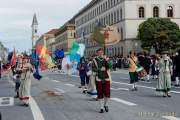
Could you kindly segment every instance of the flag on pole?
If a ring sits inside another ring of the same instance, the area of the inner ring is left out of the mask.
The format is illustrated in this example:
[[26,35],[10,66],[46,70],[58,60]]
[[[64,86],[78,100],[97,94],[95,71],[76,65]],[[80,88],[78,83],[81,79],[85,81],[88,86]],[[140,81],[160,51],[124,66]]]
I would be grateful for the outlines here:
[[11,67],[16,61],[16,50],[14,49],[12,57],[10,61],[10,62]]

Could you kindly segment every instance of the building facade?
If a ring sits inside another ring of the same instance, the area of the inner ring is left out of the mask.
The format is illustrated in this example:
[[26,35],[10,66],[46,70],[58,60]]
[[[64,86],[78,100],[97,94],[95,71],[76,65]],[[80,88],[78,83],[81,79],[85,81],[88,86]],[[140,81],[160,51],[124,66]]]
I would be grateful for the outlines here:
[[119,38],[121,39],[119,43],[115,45],[111,46],[107,46],[106,53],[113,56],[116,55],[121,55],[126,56],[129,52],[130,50],[134,50],[138,52],[142,51],[141,50],[140,43],[137,39],[138,29],[139,24],[141,24],[141,23],[149,18],[154,17],[169,18],[173,21],[180,25],[180,0],[93,0],[76,14],[74,18],[75,18],[76,32],[76,38],[79,43],[84,43],[86,46],[85,56],[93,55],[98,47],[96,43],[91,40],[90,36],[94,29],[94,27],[98,24],[96,23],[101,23],[103,26],[108,25],[112,26],[116,26],[121,37]]
[[36,42],[36,47],[39,46],[43,46],[47,47],[49,54],[52,55],[54,48],[53,50],[53,45],[55,42],[55,34],[60,30],[58,29],[53,29],[51,30],[46,33],[42,35],[41,36]]
[[69,50],[72,44],[72,43],[75,39],[75,28],[74,19],[71,19],[71,20],[64,24],[60,29],[55,35],[55,42],[54,44],[56,49],[62,49],[66,52]]

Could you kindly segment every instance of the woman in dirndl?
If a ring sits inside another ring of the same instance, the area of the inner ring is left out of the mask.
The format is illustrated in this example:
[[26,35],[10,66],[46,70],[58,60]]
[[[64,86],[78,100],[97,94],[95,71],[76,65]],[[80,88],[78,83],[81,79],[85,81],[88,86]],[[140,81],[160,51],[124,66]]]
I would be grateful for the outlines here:
[[22,63],[20,65],[22,71],[21,78],[21,83],[19,91],[19,98],[22,102],[24,106],[28,107],[29,105],[30,94],[30,90],[32,75],[32,65],[30,64],[30,60],[28,56],[25,54],[22,56]]
[[162,57],[159,61],[159,78],[157,82],[157,86],[156,91],[160,92],[160,96],[162,92],[163,97],[171,97],[170,93],[171,87],[171,79],[172,69],[173,63],[172,65],[172,60],[169,58],[168,53],[167,51],[163,52],[162,53]]

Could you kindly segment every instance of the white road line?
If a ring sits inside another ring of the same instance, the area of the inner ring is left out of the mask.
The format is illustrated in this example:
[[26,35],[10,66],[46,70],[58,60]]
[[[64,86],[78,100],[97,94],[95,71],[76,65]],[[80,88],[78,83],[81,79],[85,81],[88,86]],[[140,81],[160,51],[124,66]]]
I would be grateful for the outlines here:
[[129,91],[129,89],[125,88],[111,88],[111,90],[116,90],[114,91],[122,90]]
[[65,93],[65,91],[61,89],[57,88],[54,89],[61,93]]
[[180,118],[179,118],[172,116],[163,116],[161,117],[169,120],[180,120]]
[[127,71],[113,71],[110,73],[122,74],[129,74],[129,72]]
[[71,75],[69,76],[75,77],[79,77],[79,75]]
[[73,84],[65,84],[66,86],[75,87],[75,85]]
[[14,104],[14,98],[12,97],[0,97],[0,106],[13,106]]
[[[139,85],[135,85],[138,87],[151,89],[156,90],[156,88],[152,87],[145,86]],[[132,84],[125,83],[119,82],[117,82],[113,81],[112,83],[126,85],[131,86]],[[173,91],[172,89],[171,93],[173,93],[180,94],[180,91]]]
[[41,111],[34,99],[31,97],[30,98],[29,102],[30,106],[33,116],[34,120],[45,120],[42,113],[41,112]]
[[71,75],[64,73],[60,73],[58,74],[66,75],[74,77],[79,77],[79,75]]
[[54,82],[59,82],[61,81],[53,80],[51,81]]
[[122,103],[129,106],[136,106],[137,104],[127,101],[117,98],[110,98],[111,100]]
[[[30,106],[33,116],[34,120],[45,120],[41,111],[37,104],[33,98],[33,97],[30,96],[30,98],[29,102]],[[13,81],[9,80],[9,81],[12,85],[16,85],[15,84]]]

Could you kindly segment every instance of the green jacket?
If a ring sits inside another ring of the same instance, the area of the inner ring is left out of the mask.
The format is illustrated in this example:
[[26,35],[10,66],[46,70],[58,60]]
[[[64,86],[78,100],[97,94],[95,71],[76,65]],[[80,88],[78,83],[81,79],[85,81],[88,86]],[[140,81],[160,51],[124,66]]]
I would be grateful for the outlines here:
[[[104,58],[100,57],[96,57],[93,61],[92,71],[95,72],[98,78],[103,80],[107,78],[109,78],[107,71],[108,70],[112,68],[112,63],[110,61],[106,61]],[[102,70],[103,66],[105,69],[105,71]]]

